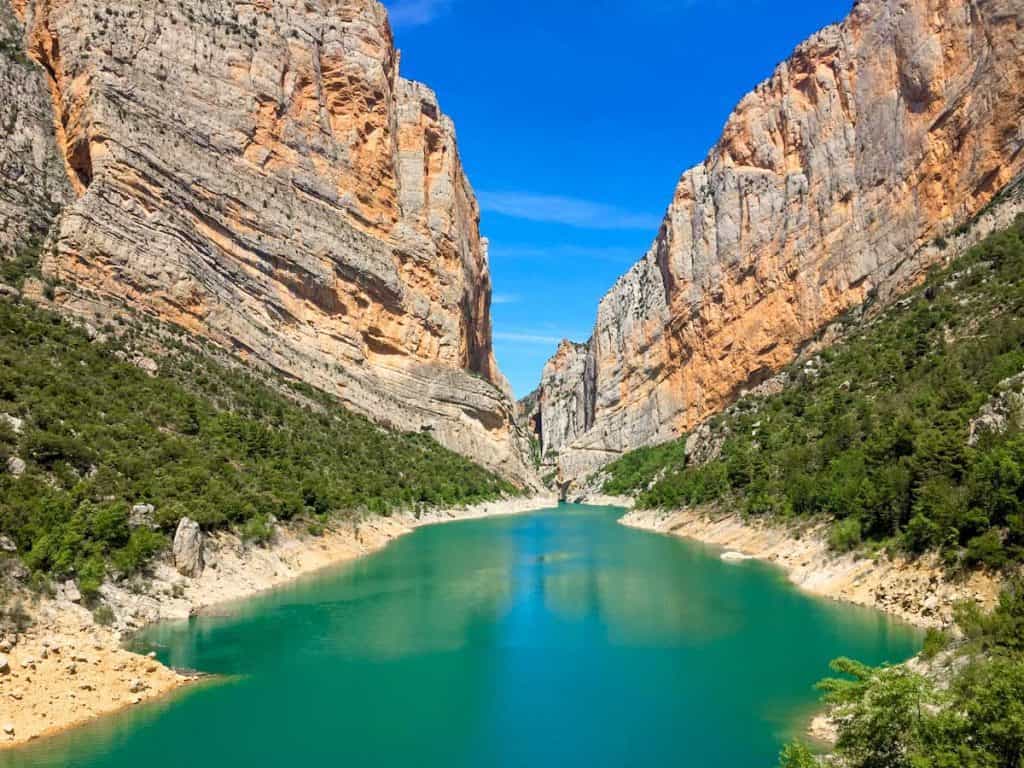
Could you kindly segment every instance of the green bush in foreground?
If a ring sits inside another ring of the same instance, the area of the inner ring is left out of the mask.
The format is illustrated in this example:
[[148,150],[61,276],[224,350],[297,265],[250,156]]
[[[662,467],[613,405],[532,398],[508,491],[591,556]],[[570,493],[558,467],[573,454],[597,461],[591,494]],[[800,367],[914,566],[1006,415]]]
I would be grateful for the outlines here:
[[[271,516],[284,521],[303,515],[320,531],[328,516],[388,512],[417,505],[463,505],[516,491],[511,485],[441,446],[427,435],[391,433],[344,409],[336,400],[307,386],[282,383],[278,390],[238,367],[227,367],[171,341],[172,352],[160,361],[160,374],[153,378],[119,357],[118,343],[98,344],[54,314],[0,301],[0,412],[24,420],[20,432],[0,416],[0,530],[14,539],[25,562],[38,573],[76,578],[85,596],[93,596],[110,568],[122,573],[138,572],[167,545],[179,518],[189,515],[207,529],[235,527],[251,542],[267,541]],[[155,505],[158,530],[129,527],[130,507],[142,503]],[[24,475],[16,478],[5,469],[10,456],[18,456],[28,464]]]
[[780,756],[780,768],[817,768],[818,763],[813,754],[807,746],[800,742],[794,742],[785,746]]
[[[974,607],[959,612],[970,642],[958,651],[966,656],[966,664],[947,687],[904,667],[872,668],[847,659],[836,660],[832,666],[842,677],[825,680],[819,686],[827,703],[835,707],[839,735],[833,757],[840,768],[1020,768],[1024,763],[1024,657],[1021,652],[1024,635],[1024,591],[1019,583],[1011,583],[993,614],[986,616]],[[817,764],[805,746],[795,741],[780,754],[780,768],[801,768]]]
[[607,467],[606,491],[637,494],[639,507],[680,507],[714,503],[728,505],[747,514],[795,518],[819,516],[836,520],[830,541],[842,552],[867,544],[892,544],[912,554],[939,550],[952,568],[1003,567],[1024,561],[1024,436],[1013,422],[1021,414],[1010,414],[1008,430],[1000,434],[983,433],[969,446],[970,422],[1004,386],[1020,392],[1024,379],[1014,380],[1024,369],[1024,218],[987,239],[944,270],[936,270],[919,291],[871,322],[862,322],[843,342],[821,354],[818,366],[792,366],[785,390],[771,397],[748,397],[711,422],[711,428],[725,439],[720,457],[705,466],[688,465],[683,440],[631,453]]

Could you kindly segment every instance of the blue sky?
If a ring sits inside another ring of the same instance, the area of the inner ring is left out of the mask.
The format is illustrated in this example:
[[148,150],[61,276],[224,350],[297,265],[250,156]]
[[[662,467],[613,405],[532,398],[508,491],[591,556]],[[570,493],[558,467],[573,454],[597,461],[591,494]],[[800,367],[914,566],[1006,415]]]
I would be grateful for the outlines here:
[[852,0],[476,0],[387,0],[406,76],[425,82],[437,91],[442,108],[455,120],[463,161],[483,208],[482,229],[491,242],[495,347],[499,363],[520,398],[537,385],[542,367],[563,336],[582,341],[589,337],[599,299],[651,243],[681,173],[702,160],[719,135],[727,117],[741,97],[772,72],[803,38],[848,14]]

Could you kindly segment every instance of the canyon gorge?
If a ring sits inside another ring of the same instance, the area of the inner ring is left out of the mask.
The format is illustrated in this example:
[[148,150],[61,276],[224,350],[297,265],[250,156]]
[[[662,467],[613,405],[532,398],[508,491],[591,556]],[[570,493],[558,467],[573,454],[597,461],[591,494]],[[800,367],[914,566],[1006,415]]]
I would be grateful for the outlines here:
[[386,426],[421,431],[520,484],[538,484],[528,442],[533,431],[545,464],[563,483],[579,480],[631,449],[680,437],[789,362],[820,330],[848,310],[869,301],[884,304],[952,254],[945,239],[984,209],[1021,172],[1021,9],[1010,0],[860,0],[845,21],[815,34],[740,102],[706,161],[683,174],[653,245],[601,300],[590,340],[563,344],[545,368],[531,411],[519,415],[493,354],[487,240],[480,235],[478,205],[459,158],[454,127],[427,86],[403,79],[385,10],[369,0],[322,3],[108,4],[15,0],[5,11],[4,46],[11,51],[0,74],[0,118],[11,127],[0,153],[6,183],[0,195],[1,246],[11,253],[43,240],[42,265],[57,307],[95,323],[113,311],[144,314],[208,338],[238,355],[325,390]]
[[[28,746],[36,765],[171,765],[188,722],[203,738],[205,764],[294,762],[381,765],[623,764],[665,765],[687,744],[695,764],[762,765],[805,728],[830,658],[859,656],[891,675],[923,644],[953,668],[969,642],[1005,631],[983,616],[1010,612],[1017,690],[993,698],[1018,703],[1024,687],[1020,634],[1024,580],[1024,0],[850,0],[845,19],[812,35],[739,102],[704,161],[683,173],[648,251],[657,220],[604,227],[611,206],[530,191],[506,195],[587,209],[568,222],[532,208],[505,226],[568,226],[577,243],[508,249],[589,258],[628,249],[594,297],[631,263],[598,304],[590,338],[561,341],[534,391],[518,402],[496,359],[491,305],[520,303],[528,289],[506,284],[494,299],[488,239],[451,120],[431,87],[404,77],[391,20],[432,3],[330,0],[0,0],[0,535],[0,766],[19,765],[13,748],[120,709],[144,714]],[[535,300],[496,336],[552,347],[565,329],[533,315]],[[666,99],[688,71],[655,72]],[[539,93],[544,135],[563,127]],[[468,67],[462,40],[432,44]],[[950,731],[958,749],[980,731],[975,724]],[[473,91],[489,119],[513,121]],[[640,230],[637,253],[613,239]],[[183,698],[147,706],[189,682]],[[484,211],[497,187],[483,174]],[[520,150],[487,135],[503,156]],[[454,98],[448,109],[473,128]]]
[[831,321],[868,301],[882,307],[918,281],[931,266],[953,258],[957,230],[972,221],[1022,170],[1024,100],[1018,87],[1024,66],[1024,7],[1011,0],[859,0],[846,20],[811,37],[739,104],[704,162],[683,175],[650,251],[620,278],[599,304],[592,337],[584,344],[565,342],[546,366],[531,415],[546,463],[563,483],[577,482],[629,450],[682,436],[786,364]]

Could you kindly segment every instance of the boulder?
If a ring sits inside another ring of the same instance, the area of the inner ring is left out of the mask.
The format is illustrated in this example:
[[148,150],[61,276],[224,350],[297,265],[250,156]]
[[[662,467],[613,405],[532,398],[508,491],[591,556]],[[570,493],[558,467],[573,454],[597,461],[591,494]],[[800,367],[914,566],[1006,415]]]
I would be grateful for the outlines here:
[[155,377],[158,373],[159,369],[158,363],[151,358],[142,356],[143,357],[138,357],[133,360],[134,365],[151,377]]
[[24,420],[9,414],[4,413],[0,415],[0,419],[4,422],[17,434],[22,434],[24,427]]
[[10,664],[7,656],[3,654],[0,654],[0,674],[8,674],[10,671]]
[[25,461],[17,456],[10,456],[8,459],[6,464],[8,473],[15,477],[19,477],[23,475],[27,468]]
[[1024,427],[1024,394],[1018,391],[1024,383],[1024,375],[1019,375],[1005,380],[998,385],[1001,391],[992,397],[970,422],[968,444],[972,447],[978,446],[985,434],[1000,435],[1006,433],[1011,427],[1017,429]]
[[142,528],[149,528],[155,531],[157,527],[154,516],[155,510],[154,506],[150,504],[137,504],[132,507],[129,518],[129,527],[133,529]]
[[13,553],[17,552],[17,544],[9,537],[0,533],[0,551],[7,553]]
[[203,548],[203,536],[199,524],[186,516],[181,519],[178,525],[173,542],[173,554],[175,566],[182,575],[194,578],[199,576],[202,572],[204,567]]
[[73,580],[67,580],[59,589],[59,593],[64,599],[74,603],[78,603],[82,601],[82,596],[77,586]]
[[30,574],[29,570],[23,563],[16,559],[11,559],[11,562],[7,566],[7,574],[15,580],[24,582],[29,578]]

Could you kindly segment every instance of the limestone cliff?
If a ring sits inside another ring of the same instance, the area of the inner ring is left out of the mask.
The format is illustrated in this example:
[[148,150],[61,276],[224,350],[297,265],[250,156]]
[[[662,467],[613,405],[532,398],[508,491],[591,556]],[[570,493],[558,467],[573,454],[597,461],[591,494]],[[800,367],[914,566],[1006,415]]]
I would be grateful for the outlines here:
[[0,0],[0,126],[2,130],[0,142],[0,258],[8,258],[45,237],[58,211],[74,198],[55,140],[49,92],[43,71],[32,63],[22,49],[21,28],[8,7]]
[[743,388],[754,385],[788,362],[816,331],[851,307],[873,298],[883,302],[946,256],[941,237],[973,218],[1024,168],[1024,4],[1018,0],[859,0],[846,20],[813,36],[739,104],[705,162],[683,175],[660,230],[648,253],[604,296],[587,349],[568,357],[562,349],[545,370],[541,400],[583,402],[585,413],[566,415],[548,446],[557,448],[563,477],[579,477],[632,448],[678,436],[722,408]]
[[[208,337],[239,354],[337,394],[355,409],[396,428],[430,430],[439,441],[522,483],[532,478],[507,385],[495,365],[491,347],[490,286],[486,241],[479,236],[479,208],[460,163],[454,128],[428,87],[403,79],[385,11],[376,0],[175,0],[13,0],[13,12],[0,0],[0,13],[19,20],[23,50],[42,67],[51,100],[55,144],[74,195],[44,194],[62,205],[42,267],[57,286],[56,303],[80,315],[108,316],[112,307],[144,313]],[[0,60],[5,81],[16,63],[9,57]],[[12,140],[6,136],[0,143],[0,163]],[[2,201],[14,183],[8,174]],[[0,207],[0,217],[17,213]]]

